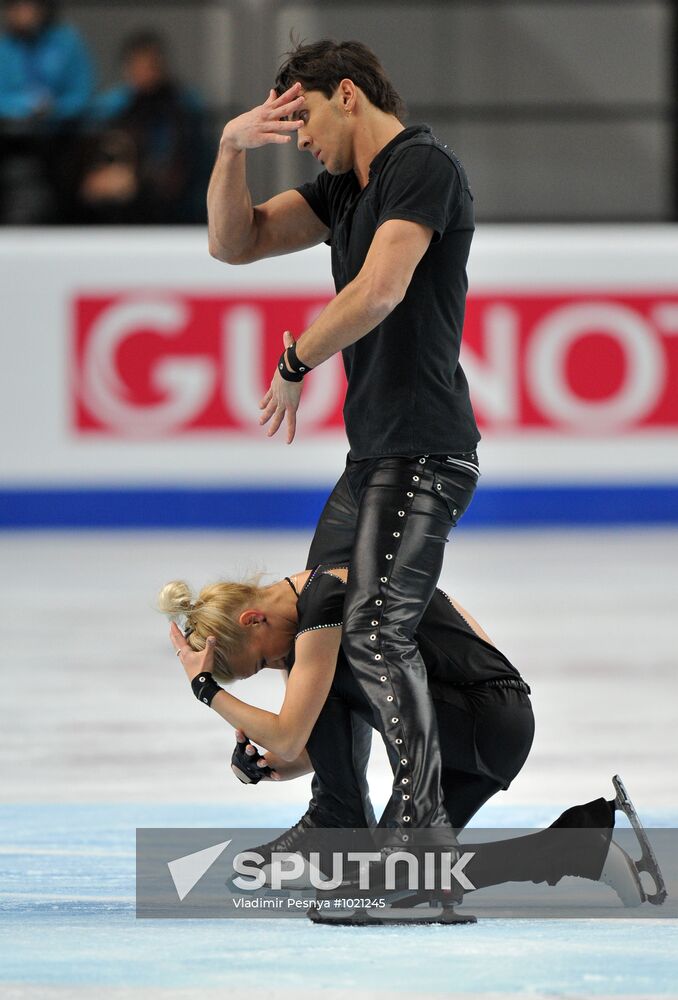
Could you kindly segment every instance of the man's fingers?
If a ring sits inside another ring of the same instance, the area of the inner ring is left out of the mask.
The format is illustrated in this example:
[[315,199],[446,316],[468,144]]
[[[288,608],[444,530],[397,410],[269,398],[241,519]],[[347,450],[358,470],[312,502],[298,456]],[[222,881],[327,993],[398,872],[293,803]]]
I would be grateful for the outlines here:
[[268,405],[262,414],[259,421],[260,426],[262,426],[269,422],[271,418],[276,412],[277,408],[277,404],[272,400]]
[[237,742],[240,743],[246,742],[247,739],[244,733],[240,730],[236,729],[235,734]]
[[287,432],[287,444],[291,444],[294,440],[296,429],[296,413],[292,408],[288,408],[286,412]]
[[262,399],[259,404],[259,409],[263,409],[268,406],[272,398],[272,391],[270,388]]
[[285,348],[291,347],[295,342],[293,335],[290,331],[286,330],[283,334],[283,344]]
[[280,132],[297,131],[303,123],[300,120],[296,119],[294,120],[273,120],[261,125],[262,132],[267,136]]
[[295,83],[282,94],[274,99],[272,102],[273,107],[283,106],[288,103],[289,103],[299,96],[301,91],[301,83]]
[[285,409],[277,410],[276,411],[273,417],[271,425],[267,433],[267,436],[271,437],[276,434],[281,425],[285,415]]
[[305,99],[302,95],[284,105],[269,108],[268,113],[272,116],[279,118],[284,117],[289,118],[303,108],[305,103]]
[[280,104],[276,102],[270,105],[266,104],[264,106],[266,109],[266,115],[273,119],[278,119],[282,117],[289,117],[299,111],[305,105],[305,98],[302,96],[298,96],[286,103]]

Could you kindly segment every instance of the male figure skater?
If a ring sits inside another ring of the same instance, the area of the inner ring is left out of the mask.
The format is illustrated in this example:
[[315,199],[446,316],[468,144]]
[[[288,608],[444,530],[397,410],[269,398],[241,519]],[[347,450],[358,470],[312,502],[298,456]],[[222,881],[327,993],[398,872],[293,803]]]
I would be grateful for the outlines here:
[[[479,435],[459,357],[467,283],[465,268],[474,228],[473,201],[464,169],[455,155],[424,126],[403,127],[401,101],[374,53],[360,43],[323,41],[297,47],[286,59],[266,102],[226,124],[208,191],[209,245],[213,257],[237,265],[330,241],[336,296],[296,341],[286,332],[283,353],[261,408],[271,436],[286,420],[288,444],[293,440],[304,375],[341,349],[348,380],[344,414],[350,450],[345,470],[324,508],[310,551],[308,565],[351,563],[345,607],[343,647],[362,691],[378,713],[380,730],[395,759],[393,793],[380,822],[407,841],[409,827],[436,828],[442,843],[454,843],[453,829],[443,803],[438,732],[425,670],[414,633],[434,592],[448,535],[471,501],[479,473],[476,451]],[[246,184],[246,151],[271,143],[287,143],[295,132],[299,149],[313,155],[325,169],[315,181],[254,206]],[[370,731],[356,718],[354,759],[364,778]],[[323,825],[323,785],[316,780],[306,825]]]

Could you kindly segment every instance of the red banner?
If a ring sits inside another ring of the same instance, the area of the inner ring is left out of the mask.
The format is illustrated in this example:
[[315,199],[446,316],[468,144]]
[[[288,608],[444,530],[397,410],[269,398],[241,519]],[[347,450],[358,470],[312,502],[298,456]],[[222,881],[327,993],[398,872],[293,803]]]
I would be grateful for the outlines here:
[[[257,431],[258,402],[266,389],[282,348],[283,329],[300,334],[328,300],[305,296],[225,296],[132,292],[111,296],[81,296],[75,303],[73,405],[76,432],[136,436],[174,435],[199,430]],[[468,300],[462,357],[479,423],[485,431],[545,429],[572,434],[615,433],[645,427],[678,427],[678,295],[569,294],[551,295],[474,295]],[[304,428],[315,432],[340,427],[344,385],[341,361],[336,356],[310,375],[303,390]]]

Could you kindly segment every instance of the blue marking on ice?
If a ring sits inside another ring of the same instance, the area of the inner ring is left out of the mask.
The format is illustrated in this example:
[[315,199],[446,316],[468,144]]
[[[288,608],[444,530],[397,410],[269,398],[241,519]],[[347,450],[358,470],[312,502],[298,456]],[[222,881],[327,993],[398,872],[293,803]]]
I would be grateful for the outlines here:
[[[0,807],[0,983],[148,987],[223,987],[245,990],[273,983],[278,989],[344,989],[410,992],[532,993],[660,997],[675,994],[678,971],[675,922],[649,920],[489,920],[474,926],[411,928],[392,927],[367,929],[318,927],[304,921],[136,921],[134,912],[135,834],[136,826],[280,826],[293,823],[304,809],[266,810],[191,805],[13,805]],[[514,810],[509,822],[525,827],[545,822],[540,810]],[[500,810],[484,809],[482,823],[499,825]],[[649,825],[668,825],[673,816],[645,816]]]

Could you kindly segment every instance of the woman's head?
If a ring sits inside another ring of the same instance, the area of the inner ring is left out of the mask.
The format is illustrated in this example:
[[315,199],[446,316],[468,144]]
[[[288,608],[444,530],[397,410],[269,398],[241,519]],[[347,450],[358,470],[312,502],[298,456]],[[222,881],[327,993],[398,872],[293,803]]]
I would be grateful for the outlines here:
[[204,650],[208,636],[215,637],[213,675],[223,683],[250,676],[263,666],[283,667],[283,660],[293,641],[294,629],[286,628],[286,619],[280,615],[281,601],[287,599],[284,589],[280,592],[277,584],[261,589],[258,579],[244,582],[220,582],[204,586],[195,599],[185,581],[172,581],[163,587],[158,597],[158,609],[174,621],[181,620],[188,644],[194,651]]
[[213,674],[219,680],[227,683],[236,679],[238,675],[232,670],[231,658],[241,652],[247,641],[247,632],[239,620],[243,610],[253,604],[257,604],[261,591],[257,581],[240,583],[222,582],[205,586],[194,600],[188,585],[183,581],[173,581],[163,586],[158,598],[158,609],[174,621],[182,619],[188,642],[192,649],[199,651],[204,650],[208,636],[214,636],[215,642]]

